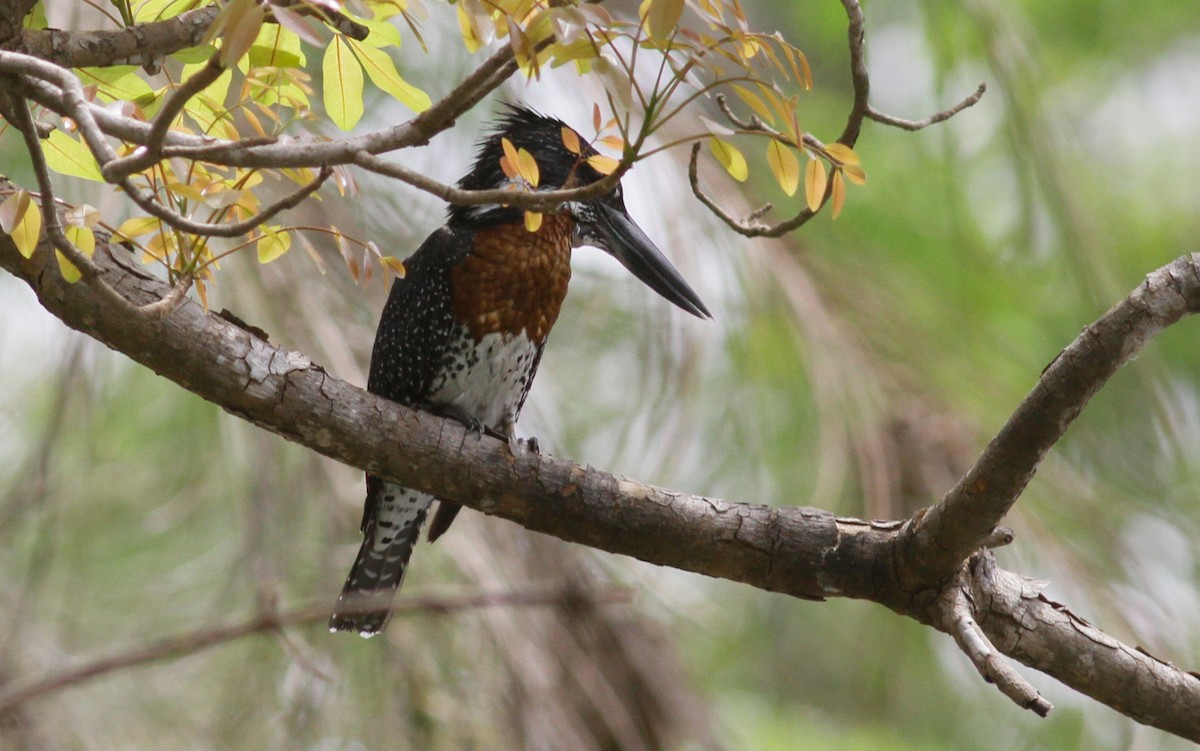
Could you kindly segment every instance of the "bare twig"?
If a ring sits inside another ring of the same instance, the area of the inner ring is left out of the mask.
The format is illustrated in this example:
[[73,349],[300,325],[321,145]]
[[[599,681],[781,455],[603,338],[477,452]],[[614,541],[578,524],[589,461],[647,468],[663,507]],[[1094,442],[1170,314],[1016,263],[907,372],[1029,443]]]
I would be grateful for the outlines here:
[[995,684],[1002,693],[1024,709],[1029,709],[1044,718],[1054,706],[1044,698],[1003,659],[979,626],[974,617],[974,604],[970,594],[965,565],[961,571],[942,591],[935,606],[940,612],[942,625],[948,629],[956,644],[967,656],[985,681]]
[[164,103],[152,122],[145,144],[126,157],[116,158],[101,166],[101,174],[108,182],[116,182],[121,178],[142,171],[158,161],[162,152],[166,135],[171,125],[190,99],[217,80],[225,70],[220,63],[218,54],[214,53],[204,66],[179,86]]
[[[865,57],[865,20],[858,0],[841,0],[848,19],[847,33],[850,56],[850,71],[854,99],[838,143],[853,147],[858,139],[864,119],[869,118],[880,122],[909,130],[917,130],[945,120],[979,101],[986,89],[983,85],[973,94],[949,109],[935,114],[920,121],[908,121],[886,115],[875,110],[869,105],[870,83]],[[689,183],[695,197],[733,230],[747,237],[780,237],[793,231],[812,219],[816,212],[805,206],[789,219],[772,225],[759,221],[767,210],[761,207],[742,219],[737,219],[719,206],[716,201],[703,190],[699,183],[697,168],[698,149],[693,147],[689,169]],[[726,117],[740,129],[758,132],[791,144],[789,139],[752,113],[746,118],[739,117],[732,111],[724,97],[719,95],[716,100]],[[824,152],[824,144],[810,134],[804,134],[805,146]],[[830,180],[821,201],[822,206],[830,197],[833,185]]]
[[229,223],[215,223],[195,221],[166,206],[148,193],[141,190],[127,177],[119,179],[118,183],[136,204],[148,213],[182,231],[197,235],[220,237],[237,237],[245,234],[268,221],[281,211],[292,208],[317,191],[332,174],[332,167],[321,167],[315,178],[292,192],[269,204],[254,215],[243,220]]
[[[330,615],[327,604],[256,616],[234,624],[208,627],[119,652],[110,656],[96,659],[25,684],[6,688],[0,695],[0,717],[27,702],[61,690],[76,686],[113,672],[169,659],[179,658],[244,637],[289,627],[324,623]],[[426,614],[443,615],[470,609],[497,607],[534,607],[568,604],[571,597],[570,589],[557,587],[500,592],[482,592],[451,596],[431,595],[400,598],[395,605],[392,617]],[[595,595],[595,601],[604,604],[628,602],[631,596],[628,590],[614,589]]]
[[909,131],[916,131],[937,123],[947,120],[963,110],[972,106],[979,102],[987,89],[986,83],[981,83],[975,92],[948,109],[933,114],[920,120],[908,120],[891,116],[881,112],[869,106],[866,112],[866,116],[875,121]]

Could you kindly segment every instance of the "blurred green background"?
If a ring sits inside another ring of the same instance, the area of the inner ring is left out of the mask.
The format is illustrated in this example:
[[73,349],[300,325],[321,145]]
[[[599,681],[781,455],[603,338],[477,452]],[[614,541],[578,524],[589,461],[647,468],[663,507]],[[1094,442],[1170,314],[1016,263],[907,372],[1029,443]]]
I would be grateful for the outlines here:
[[[1062,347],[1154,269],[1195,248],[1200,228],[1200,3],[871,1],[865,8],[874,106],[916,120],[988,84],[981,104],[917,134],[868,122],[857,147],[869,176],[835,222],[823,215],[786,239],[748,241],[726,230],[689,196],[682,151],[640,166],[625,182],[630,210],[714,309],[715,322],[693,321],[650,294],[597,251],[576,252],[576,279],[520,425],[550,453],[669,487],[752,502],[818,505],[844,515],[897,519],[947,490]],[[809,603],[575,548],[469,512],[439,545],[419,547],[404,591],[416,595],[570,586],[601,594],[632,588],[632,604],[497,608],[397,618],[385,637],[369,641],[327,634],[322,623],[230,642],[195,655],[125,670],[26,703],[0,729],[0,744],[13,748],[596,749],[1177,749],[1185,742],[1135,724],[1035,673],[1022,671],[1057,707],[1047,720],[1020,710],[981,680],[947,638],[868,603]],[[0,277],[0,681],[29,681],[91,658],[262,613],[333,601],[356,549],[362,476],[248,425],[57,324],[14,278]],[[1105,388],[1051,454],[1010,518],[1018,543],[997,553],[1003,566],[1052,582],[1048,593],[1109,633],[1188,669],[1199,665],[1200,579],[1195,542],[1200,519],[1200,355],[1193,321],[1165,333]],[[211,300],[360,385],[385,288],[379,280],[356,287],[330,247],[318,243],[327,274],[300,251],[264,268],[242,258],[228,263]],[[781,30],[810,56],[817,88],[801,100],[800,124],[827,141],[839,133],[849,104],[844,15],[838,2],[774,3],[746,2],[758,27]],[[426,195],[362,175],[357,198],[328,197],[290,221],[329,222],[403,257],[441,222],[441,207]],[[403,71],[437,98],[472,63],[459,51],[450,10],[430,2],[425,32],[438,54],[426,58],[407,36]],[[529,102],[582,127],[599,90],[560,71],[533,85],[511,81],[501,98]],[[487,106],[405,162],[449,182],[467,168]],[[735,209],[784,199],[761,164],[745,187],[710,169],[704,183]],[[115,224],[127,210],[110,191],[63,179],[63,198],[96,204]],[[11,178],[32,186],[27,160],[10,133],[0,139]],[[359,129],[377,128],[408,116],[380,99]]]

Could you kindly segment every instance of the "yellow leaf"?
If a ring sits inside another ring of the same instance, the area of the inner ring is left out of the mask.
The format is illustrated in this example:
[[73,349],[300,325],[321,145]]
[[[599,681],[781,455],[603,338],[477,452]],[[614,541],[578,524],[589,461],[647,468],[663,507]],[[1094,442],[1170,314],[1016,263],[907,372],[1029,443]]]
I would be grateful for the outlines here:
[[290,234],[270,228],[264,228],[264,233],[257,243],[257,252],[259,264],[267,264],[283,255],[290,249],[291,241]]
[[135,217],[124,221],[117,230],[113,239],[118,241],[131,239],[152,233],[158,231],[160,226],[160,220],[155,217]]
[[619,160],[608,156],[597,154],[588,157],[586,161],[591,167],[601,174],[605,175],[609,175],[613,173],[619,165]]
[[345,41],[339,36],[335,36],[325,51],[322,68],[323,76],[323,99],[327,113],[332,121],[342,130],[347,131],[353,128],[361,118],[364,110],[363,99],[363,68],[354,57]]
[[[69,225],[64,228],[65,237],[84,255],[90,258],[93,254],[95,245],[95,238],[91,230],[83,227]],[[57,262],[64,280],[69,283],[74,283],[81,278],[81,271],[60,251],[56,251]]]
[[540,227],[542,223],[543,215],[539,212],[526,211],[524,215],[524,220],[525,228],[530,232],[536,232]]
[[832,178],[832,218],[836,219],[841,212],[845,198],[845,184],[843,180],[841,171],[835,171]]
[[468,52],[473,54],[482,46],[483,41],[472,21],[471,17],[465,9],[464,3],[458,3],[457,16],[461,35]]
[[639,9],[639,16],[646,27],[651,39],[664,42],[670,39],[679,25],[685,5],[685,0],[644,0]]
[[857,185],[864,185],[867,179],[865,171],[861,167],[854,165],[844,165],[841,170],[849,181]]
[[826,188],[827,182],[827,177],[824,163],[818,159],[810,159],[806,167],[805,182],[807,206],[813,213],[820,209]]
[[794,195],[798,187],[800,172],[799,162],[793,150],[776,140],[772,139],[768,141],[767,152],[767,158],[768,164],[779,185],[789,197]]
[[858,165],[861,163],[859,158],[852,148],[839,142],[834,142],[825,146],[826,153],[832,158],[843,165]]
[[742,153],[733,145],[714,136],[709,138],[709,145],[712,152],[718,161],[735,180],[744,181],[748,178],[748,165]]
[[563,143],[567,150],[571,153],[577,155],[581,155],[581,146],[578,134],[571,128],[567,126],[563,126],[561,130],[561,135]]
[[0,206],[0,225],[10,236],[21,255],[27,258],[31,257],[39,239],[42,222],[41,211],[37,204],[32,202],[29,192],[22,189],[11,195]]

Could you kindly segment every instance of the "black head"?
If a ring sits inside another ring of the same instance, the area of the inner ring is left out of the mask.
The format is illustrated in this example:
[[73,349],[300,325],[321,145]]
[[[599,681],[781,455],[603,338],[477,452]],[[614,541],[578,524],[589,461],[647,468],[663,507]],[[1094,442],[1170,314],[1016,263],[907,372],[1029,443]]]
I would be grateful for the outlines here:
[[[502,139],[506,138],[518,149],[526,149],[538,163],[539,189],[555,189],[587,185],[602,179],[603,175],[589,165],[586,158],[597,153],[582,136],[578,137],[582,154],[569,152],[563,140],[564,122],[523,107],[508,105],[507,111],[494,128],[478,145],[475,162],[470,172],[457,183],[460,189],[475,190],[501,188],[511,183],[499,165],[503,154]],[[678,272],[630,217],[625,207],[619,184],[612,192],[595,199],[569,203],[562,210],[569,212],[575,221],[573,244],[599,247],[615,257],[638,278],[669,301],[700,318],[712,316]],[[450,206],[449,223],[453,226],[478,228],[503,224],[521,224],[524,213],[518,209],[492,204],[484,205]]]

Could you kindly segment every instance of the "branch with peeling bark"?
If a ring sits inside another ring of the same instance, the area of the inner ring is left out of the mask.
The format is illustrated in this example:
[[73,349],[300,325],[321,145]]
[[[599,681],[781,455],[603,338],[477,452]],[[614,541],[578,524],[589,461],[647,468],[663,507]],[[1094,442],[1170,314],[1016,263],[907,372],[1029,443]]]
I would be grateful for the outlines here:
[[[1109,637],[1043,597],[1036,584],[996,567],[988,554],[966,560],[980,543],[1006,543],[1011,533],[994,527],[1006,506],[971,493],[962,501],[953,493],[936,509],[904,522],[871,522],[837,517],[821,509],[733,503],[652,486],[546,455],[512,451],[507,442],[471,435],[458,423],[401,407],[340,381],[301,354],[282,349],[187,300],[160,320],[134,314],[132,307],[163,298],[167,285],[147,274],[126,249],[100,244],[94,261],[103,280],[130,303],[120,307],[83,284],[64,283],[48,246],[25,260],[5,237],[0,240],[0,265],[30,285],[46,308],[61,319],[243,419],[347,464],[569,541],[679,569],[728,579],[810,600],[843,597],[871,600],[956,637],[981,671],[1023,706],[1037,710],[1048,708],[1026,682],[999,662],[998,652],[1048,674],[1140,721],[1200,742],[1200,678]],[[1064,429],[1110,372],[1164,326],[1200,308],[1200,256],[1190,256],[1153,273],[1131,296],[1086,330],[1046,372],[1035,391],[1053,392],[1055,410],[1035,410],[1024,426],[1048,434]],[[1037,449],[977,463],[969,488],[1022,486],[1045,451]],[[962,558],[952,565],[943,551],[962,550]],[[1005,445],[1003,432],[984,457]]]

